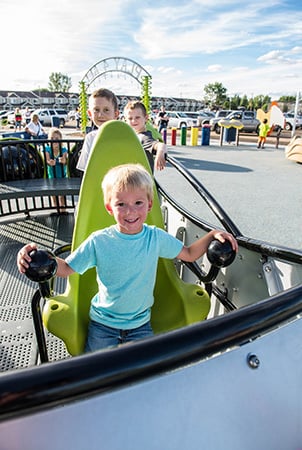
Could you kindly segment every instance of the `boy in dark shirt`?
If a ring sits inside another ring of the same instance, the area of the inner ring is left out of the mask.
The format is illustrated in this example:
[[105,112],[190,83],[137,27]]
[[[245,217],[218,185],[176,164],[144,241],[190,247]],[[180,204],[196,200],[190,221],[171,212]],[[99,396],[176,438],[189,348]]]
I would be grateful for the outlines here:
[[[151,167],[153,172],[155,166],[155,170],[164,170],[166,163],[165,156],[167,152],[166,146],[164,143],[157,140],[153,138],[151,131],[146,129],[146,124],[148,119],[148,115],[145,107],[143,103],[139,101],[131,101],[126,105],[124,109],[124,113],[125,121],[135,130],[148,158]],[[155,159],[153,158],[153,154],[155,154]]]

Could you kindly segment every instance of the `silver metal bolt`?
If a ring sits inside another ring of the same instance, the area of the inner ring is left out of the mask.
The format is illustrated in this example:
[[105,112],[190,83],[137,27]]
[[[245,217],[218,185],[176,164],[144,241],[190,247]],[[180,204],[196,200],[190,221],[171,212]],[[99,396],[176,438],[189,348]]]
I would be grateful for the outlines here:
[[250,368],[255,369],[259,368],[260,364],[260,361],[256,355],[254,354],[249,353],[247,356],[247,362]]

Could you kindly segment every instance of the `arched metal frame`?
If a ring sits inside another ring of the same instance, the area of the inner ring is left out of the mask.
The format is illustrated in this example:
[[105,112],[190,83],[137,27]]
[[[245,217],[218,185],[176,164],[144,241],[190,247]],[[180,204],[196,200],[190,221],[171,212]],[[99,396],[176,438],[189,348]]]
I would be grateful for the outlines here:
[[82,80],[85,84],[87,91],[92,86],[96,79],[108,73],[113,72],[121,72],[126,74],[133,78],[142,86],[143,84],[143,77],[147,77],[152,78],[150,74],[139,64],[133,60],[125,57],[116,56],[103,59],[99,61],[95,64],[87,71]]

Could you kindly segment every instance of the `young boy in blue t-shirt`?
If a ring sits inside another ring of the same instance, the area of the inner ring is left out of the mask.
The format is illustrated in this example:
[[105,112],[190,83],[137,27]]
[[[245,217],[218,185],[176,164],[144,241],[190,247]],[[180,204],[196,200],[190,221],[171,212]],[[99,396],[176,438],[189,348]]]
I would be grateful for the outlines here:
[[[109,214],[114,217],[116,224],[93,233],[74,251],[65,260],[57,258],[58,265],[57,276],[67,277],[75,272],[82,274],[92,267],[96,268],[98,287],[98,292],[91,301],[89,330],[85,350],[92,351],[153,335],[150,322],[151,310],[154,301],[153,294],[159,257],[171,259],[177,258],[191,263],[203,255],[214,238],[222,242],[229,239],[234,250],[238,250],[237,242],[233,236],[226,232],[213,230],[187,247],[179,240],[160,228],[147,225],[145,221],[153,202],[153,181],[151,175],[140,164],[125,164],[113,168],[105,175],[102,185],[105,206]],[[33,243],[24,246],[18,254],[17,263],[20,272],[25,273],[31,260],[29,255],[30,251],[37,248]]]

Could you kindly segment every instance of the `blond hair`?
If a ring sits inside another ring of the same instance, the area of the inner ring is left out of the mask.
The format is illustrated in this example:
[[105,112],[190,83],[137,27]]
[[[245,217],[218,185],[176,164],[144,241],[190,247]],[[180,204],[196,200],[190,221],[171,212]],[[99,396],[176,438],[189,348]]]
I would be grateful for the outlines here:
[[31,119],[32,121],[37,120],[39,121],[39,117],[38,114],[34,113],[31,114]]
[[153,179],[149,173],[142,165],[138,164],[125,164],[114,167],[107,172],[104,178],[102,183],[102,187],[104,198],[105,204],[109,203],[113,192],[119,192],[126,191],[134,189],[145,189],[148,199],[149,200],[153,200]]
[[49,139],[54,139],[54,135],[56,135],[60,136],[55,139],[62,140],[62,134],[60,130],[58,128],[54,127],[50,129],[48,135]]

